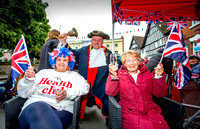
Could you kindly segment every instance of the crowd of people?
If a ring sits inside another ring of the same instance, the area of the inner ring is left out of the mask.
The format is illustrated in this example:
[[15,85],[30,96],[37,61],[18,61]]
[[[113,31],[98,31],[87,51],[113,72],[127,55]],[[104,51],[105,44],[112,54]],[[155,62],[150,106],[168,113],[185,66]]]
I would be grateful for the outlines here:
[[[91,44],[78,49],[71,48],[67,41],[68,35],[67,33],[60,34],[60,32],[56,30],[51,30],[48,34],[47,38],[41,49],[39,66],[36,74],[31,66],[26,70],[23,78],[18,83],[17,91],[19,96],[24,98],[28,98],[23,107],[19,116],[19,124],[21,129],[30,128],[34,128],[41,129],[45,128],[52,129],[59,128],[57,129],[67,128],[72,121],[73,105],[73,101],[76,96],[82,96],[82,99],[80,113],[80,119],[84,119],[85,110],[86,106],[91,107],[96,104],[101,111],[102,115],[106,118],[106,126],[108,126],[109,116],[108,96],[114,96],[119,95],[120,100],[119,103],[122,109],[122,124],[124,129],[136,128],[165,129],[170,129],[161,113],[161,109],[153,101],[152,96],[163,97],[167,95],[168,91],[168,86],[165,79],[176,74],[176,68],[173,69],[173,60],[168,58],[163,58],[162,62],[160,62],[163,50],[161,49],[149,59],[146,55],[143,60],[138,52],[133,50],[129,50],[122,53],[121,58],[117,60],[117,65],[113,65],[110,61],[110,56],[112,53],[109,49],[103,46],[104,40],[110,39],[109,35],[101,31],[94,30],[87,35],[91,40]],[[200,58],[195,55],[191,55],[189,59],[191,67],[191,72],[196,75],[200,75]],[[117,80],[111,80],[116,72],[119,79]],[[194,79],[200,86],[200,79],[198,77]],[[74,65],[78,66],[77,71],[73,71]]]

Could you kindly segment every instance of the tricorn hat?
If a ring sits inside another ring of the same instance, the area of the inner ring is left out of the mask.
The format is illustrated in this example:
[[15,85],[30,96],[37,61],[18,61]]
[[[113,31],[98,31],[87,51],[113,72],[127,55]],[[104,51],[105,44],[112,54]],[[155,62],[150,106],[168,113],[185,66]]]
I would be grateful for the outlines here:
[[109,35],[103,32],[98,30],[95,30],[93,31],[88,34],[88,38],[92,38],[92,36],[99,36],[103,38],[104,39],[108,39],[106,40],[110,39]]

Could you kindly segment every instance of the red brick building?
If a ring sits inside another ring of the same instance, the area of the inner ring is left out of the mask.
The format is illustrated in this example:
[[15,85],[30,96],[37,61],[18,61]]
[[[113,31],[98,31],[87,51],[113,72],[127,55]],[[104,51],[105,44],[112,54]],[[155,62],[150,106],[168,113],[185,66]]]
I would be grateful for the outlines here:
[[200,51],[194,51],[194,49],[193,49],[197,44],[197,39],[200,38],[200,21],[188,21],[187,23],[187,27],[183,29],[182,30],[184,37],[186,48],[188,48],[187,53],[188,51],[188,56],[192,55],[193,54],[198,54],[196,55],[200,56]]

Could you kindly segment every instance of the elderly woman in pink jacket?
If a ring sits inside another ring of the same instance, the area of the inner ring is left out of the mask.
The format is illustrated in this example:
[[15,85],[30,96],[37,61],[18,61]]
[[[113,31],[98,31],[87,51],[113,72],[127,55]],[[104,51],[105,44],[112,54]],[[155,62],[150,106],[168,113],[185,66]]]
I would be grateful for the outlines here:
[[[155,104],[152,99],[152,95],[159,97],[164,97],[167,93],[168,88],[165,82],[166,77],[163,66],[160,62],[152,73],[151,73],[146,66],[140,63],[141,61],[140,55],[137,51],[131,50],[127,50],[129,51],[123,53],[121,57],[122,63],[123,64],[117,72],[117,66],[110,64],[109,67],[110,74],[107,79],[106,90],[106,94],[110,96],[116,96],[119,92],[120,99],[119,104],[122,109],[122,121],[123,129],[133,129],[137,128],[142,129],[169,129],[169,127],[161,114],[160,115],[161,111],[160,107]],[[115,80],[111,79],[116,73],[120,80]]]

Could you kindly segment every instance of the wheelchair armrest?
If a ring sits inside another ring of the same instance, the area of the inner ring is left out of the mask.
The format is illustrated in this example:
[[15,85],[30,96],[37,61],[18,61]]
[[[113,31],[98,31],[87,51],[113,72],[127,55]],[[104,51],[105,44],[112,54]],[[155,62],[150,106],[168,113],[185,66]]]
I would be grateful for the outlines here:
[[21,111],[21,109],[24,103],[27,99],[22,98],[18,96],[16,96],[11,99],[5,102],[5,115],[6,129],[14,128],[18,127],[18,118],[19,114]]
[[109,127],[113,129],[122,129],[122,116],[121,107],[118,103],[113,96],[108,96],[109,106],[109,119],[110,117],[109,122]]

